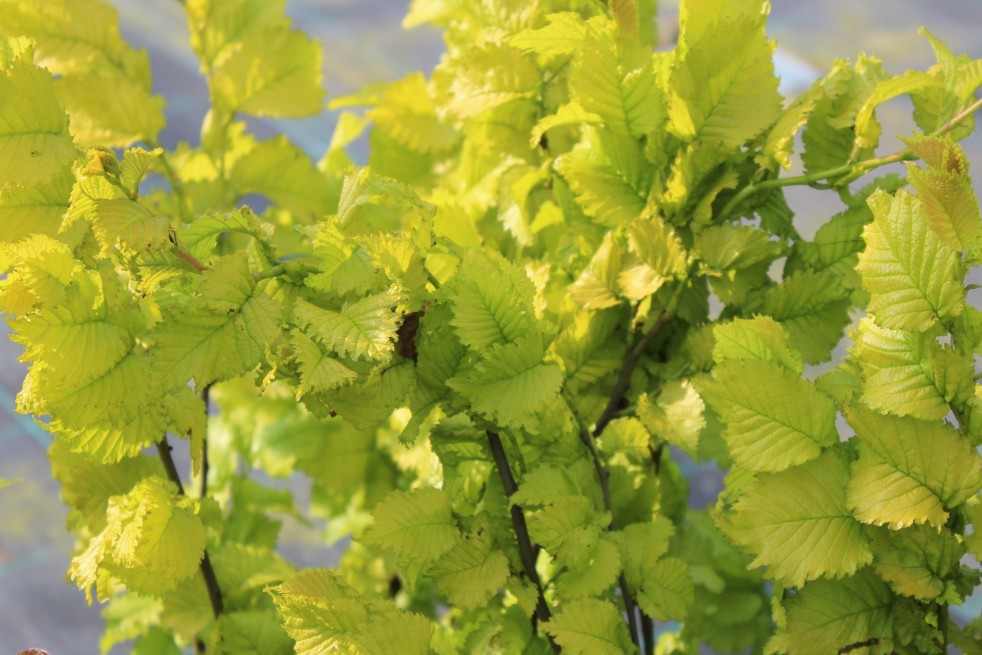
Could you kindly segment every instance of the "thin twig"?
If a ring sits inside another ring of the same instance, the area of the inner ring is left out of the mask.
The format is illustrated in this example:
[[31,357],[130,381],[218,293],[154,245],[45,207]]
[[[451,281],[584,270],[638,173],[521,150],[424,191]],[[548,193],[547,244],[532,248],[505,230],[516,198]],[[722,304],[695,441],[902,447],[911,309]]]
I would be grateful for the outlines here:
[[[590,453],[600,484],[605,508],[610,517],[607,529],[612,531],[616,529],[613,512],[612,501],[609,484],[609,473],[594,443],[593,439],[586,429],[581,426],[580,433],[580,440],[587,448]],[[624,603],[629,625],[632,642],[640,648],[640,639],[641,635],[636,610],[636,603],[628,587],[625,575],[622,571],[619,576],[618,583]]]
[[[525,575],[536,587],[538,595],[535,611],[535,617],[540,624],[550,621],[551,613],[545,599],[542,584],[535,567],[535,561],[534,550],[528,530],[527,523],[522,508],[515,503],[511,503],[510,507],[513,529],[515,533],[521,561]],[[509,499],[518,489],[511,470],[499,435],[489,429],[486,433],[491,451],[501,478],[505,494]],[[554,653],[560,653],[560,648],[547,633],[545,634]]]
[[593,437],[599,437],[607,425],[614,417],[619,410],[621,403],[630,383],[630,378],[644,353],[669,319],[667,312],[662,312],[651,327],[634,347],[628,348],[623,366],[607,404],[595,424],[593,432]]
[[[208,448],[208,435],[206,426],[206,431],[202,440],[200,474],[198,497],[204,499],[207,495],[207,482],[209,469]],[[207,385],[201,390],[200,395],[205,407],[205,425],[207,426],[209,407],[211,385]]]
[[[611,519],[608,529],[615,530],[612,504],[609,488],[609,475],[592,439],[598,438],[619,410],[630,382],[630,378],[645,352],[670,319],[667,311],[663,311],[648,330],[634,346],[627,349],[623,366],[607,404],[594,425],[592,437],[582,426],[580,432],[581,441],[588,447],[601,485],[606,510],[610,513]],[[619,585],[623,599],[633,643],[640,649],[642,645],[642,632],[645,619],[653,625],[652,620],[639,610],[622,571],[619,577]],[[638,612],[641,616],[641,625],[638,624]]]
[[[911,147],[906,147],[889,155],[876,157],[805,175],[780,178],[772,178],[745,186],[726,203],[720,213],[721,217],[729,217],[734,208],[748,196],[758,191],[779,187],[808,185],[826,181],[833,181],[840,178],[858,176],[885,165],[917,158]],[[975,112],[982,108],[982,99],[978,99],[942,126],[928,135],[932,137],[943,135],[950,131]]]
[[[214,617],[218,620],[223,610],[223,601],[220,588],[206,549],[205,549],[199,567],[203,576]],[[177,486],[180,495],[186,495],[185,491],[171,454],[171,446],[167,443],[166,433],[156,445],[159,456],[169,479]]]

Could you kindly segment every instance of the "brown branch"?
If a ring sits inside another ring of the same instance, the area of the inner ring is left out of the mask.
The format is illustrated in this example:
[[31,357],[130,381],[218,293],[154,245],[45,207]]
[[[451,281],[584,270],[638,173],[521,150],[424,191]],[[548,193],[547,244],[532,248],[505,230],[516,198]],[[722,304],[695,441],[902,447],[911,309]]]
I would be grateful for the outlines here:
[[662,329],[669,319],[667,312],[662,312],[648,331],[635,346],[628,349],[622,369],[609,400],[595,424],[593,432],[593,437],[599,437],[608,423],[612,420],[619,409],[630,382],[630,378],[645,351]]
[[[223,611],[223,601],[220,588],[206,549],[205,549],[199,567],[203,577],[214,616],[217,620]],[[158,453],[169,479],[177,486],[179,494],[186,495],[185,491],[171,454],[171,446],[168,444],[166,434],[156,444]]]
[[[536,587],[538,595],[534,616],[539,623],[544,623],[550,621],[551,613],[545,599],[542,584],[535,567],[535,555],[523,510],[518,504],[511,503],[510,508],[513,530],[516,536],[520,557],[525,575]],[[500,475],[505,493],[509,499],[518,489],[511,470],[499,435],[495,432],[488,430],[486,434],[491,452]],[[548,634],[546,636],[554,653],[561,653],[560,648]]]

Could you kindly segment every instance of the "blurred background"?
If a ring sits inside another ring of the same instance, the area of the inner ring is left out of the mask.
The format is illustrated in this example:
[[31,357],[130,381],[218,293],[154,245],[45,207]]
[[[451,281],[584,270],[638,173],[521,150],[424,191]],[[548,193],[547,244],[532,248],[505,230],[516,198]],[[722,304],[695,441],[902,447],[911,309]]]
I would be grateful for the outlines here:
[[[45,648],[53,655],[86,655],[98,653],[103,623],[99,606],[87,607],[82,593],[64,579],[72,549],[72,539],[64,530],[65,512],[49,472],[45,451],[50,437],[27,417],[14,413],[15,399],[25,371],[16,361],[21,349],[7,339],[6,325],[0,324],[0,477],[23,481],[0,492],[0,655],[11,655],[30,646]],[[978,28],[982,23],[982,3],[977,0],[866,0],[847,3],[840,0],[775,0],[768,32],[778,43],[777,65],[784,95],[797,94],[830,67],[836,57],[853,58],[861,51],[879,56],[890,73],[930,66],[935,61],[928,42],[916,33],[922,25],[944,41],[954,53],[982,57]],[[413,70],[430,70],[443,50],[438,32],[426,28],[405,32],[399,26],[409,0],[287,0],[287,10],[297,26],[320,40],[324,50],[324,81],[331,97],[351,92],[366,83],[399,77]],[[171,0],[111,0],[119,12],[122,34],[131,44],[148,50],[153,66],[155,91],[167,98],[168,126],[161,139],[167,148],[181,141],[196,142],[207,104],[207,90],[187,43],[188,36],[181,5]],[[316,159],[326,150],[337,115],[327,111],[317,118],[301,120],[251,120],[251,127],[262,138],[281,131]],[[840,207],[833,195],[795,187],[787,194],[801,221],[800,230],[806,238]],[[312,533],[287,523],[283,532],[285,556],[300,565],[331,565],[338,554],[316,545]],[[882,152],[892,152],[900,146],[895,137],[911,133],[910,104],[905,98],[889,102],[878,114],[884,125]],[[685,463],[684,468],[692,480],[691,504],[701,507],[715,498],[720,478],[714,467]],[[677,21],[677,1],[663,0],[660,20],[665,41],[672,39]],[[963,144],[978,171],[982,166],[982,136],[975,134]],[[982,594],[978,593],[954,614],[966,617],[982,614]],[[111,653],[126,653],[128,646],[120,644]]]

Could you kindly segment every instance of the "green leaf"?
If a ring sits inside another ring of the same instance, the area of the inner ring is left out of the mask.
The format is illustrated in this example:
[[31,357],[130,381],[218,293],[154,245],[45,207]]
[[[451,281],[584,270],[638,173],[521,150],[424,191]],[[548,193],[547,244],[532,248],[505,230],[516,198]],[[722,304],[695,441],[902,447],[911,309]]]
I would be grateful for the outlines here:
[[861,235],[865,227],[872,219],[872,213],[866,204],[853,206],[834,216],[817,230],[813,241],[799,241],[795,244],[792,257],[800,256],[802,262],[806,268],[816,271],[830,269],[843,276],[843,284],[853,288],[861,286],[859,275],[855,270],[858,259],[857,254],[866,247]]
[[786,653],[790,655],[827,655],[857,644],[875,642],[888,649],[891,642],[892,632],[891,609],[893,598],[887,585],[874,574],[870,568],[864,568],[855,575],[840,581],[818,580],[806,584],[795,596],[784,601],[787,617],[786,625],[780,627],[768,647],[768,651]]
[[577,147],[557,158],[555,167],[568,182],[584,212],[595,219],[601,225],[612,227],[619,226],[639,216],[645,208],[652,184],[652,171],[637,140],[604,135],[586,129],[587,134]]
[[458,62],[458,74],[454,76],[450,89],[451,100],[446,107],[449,112],[459,118],[473,118],[513,100],[533,97],[538,93],[541,82],[540,74],[531,57],[510,45],[489,43],[473,45]]
[[110,497],[127,494],[139,481],[151,476],[163,477],[165,472],[158,459],[144,455],[128,458],[113,464],[104,464],[88,456],[72,452],[63,440],[55,440],[49,450],[53,478],[60,481],[62,500],[70,507],[69,525],[73,527],[84,526],[94,534],[102,531],[106,525],[106,512]]
[[231,212],[221,213],[209,212],[197,217],[193,221],[181,225],[179,232],[179,243],[191,254],[202,261],[208,261],[213,255],[219,240],[223,235],[242,234],[258,239],[263,233],[263,229],[259,220],[255,213],[247,207],[242,207]]
[[947,522],[949,512],[982,489],[982,459],[967,440],[946,424],[882,415],[855,406],[845,415],[859,438],[859,458],[853,465],[848,488],[848,504],[860,521],[897,529],[926,522],[939,528]]
[[[629,416],[625,416],[612,420],[604,429],[599,442],[600,449],[608,459],[619,455],[634,463],[643,463],[650,462],[651,455],[650,448],[652,439],[646,424],[637,418]],[[644,394],[639,400],[638,415],[642,417],[642,403],[647,399]],[[647,409],[649,416],[652,412],[649,405]]]
[[761,154],[756,157],[757,163],[763,167],[771,168],[770,161],[775,162],[786,170],[791,168],[792,162],[791,157],[794,151],[795,143],[795,137],[806,123],[809,115],[815,108],[818,102],[824,95],[824,90],[820,79],[806,92],[793,99],[769,128],[761,148]]
[[297,388],[296,395],[298,400],[308,393],[317,391],[337,389],[357,379],[357,374],[340,361],[325,354],[321,348],[305,333],[299,330],[294,330],[291,334],[291,343],[294,349],[294,358],[300,370],[300,383]]
[[401,309],[403,294],[394,286],[383,292],[363,298],[353,303],[344,305],[339,312],[323,309],[305,301],[298,299],[294,309],[294,320],[305,328],[320,343],[340,356],[379,362],[388,362],[393,354],[397,331],[402,318]]
[[617,296],[618,290],[617,277],[621,270],[624,253],[623,248],[612,232],[608,232],[595,252],[588,265],[569,288],[570,294],[584,309],[602,309],[618,305],[621,301]]
[[[295,568],[268,547],[239,543],[231,540],[234,536],[231,530],[226,529],[226,542],[211,551],[211,560],[225,601],[231,606],[243,606],[254,601],[256,592],[271,584],[283,582],[295,574]],[[239,487],[245,491],[237,491],[235,502],[243,506],[250,505],[262,509],[296,513],[292,506],[292,498],[287,491],[287,499],[282,499],[283,492],[276,494],[273,490],[256,485],[245,484]],[[262,493],[270,497],[262,499]]]
[[322,79],[321,68],[322,53],[318,44],[301,31],[278,28],[248,30],[216,60],[210,78],[210,85],[215,104],[229,114],[242,113],[258,116],[298,117],[315,115],[321,111],[325,94],[321,84]]
[[776,322],[768,316],[758,316],[751,319],[736,319],[730,322],[717,324],[713,329],[715,340],[713,347],[713,358],[718,365],[728,361],[767,361],[782,365],[792,372],[800,376],[804,371],[804,366],[799,353],[790,346],[788,333]]
[[763,131],[779,114],[782,105],[772,61],[774,43],[766,38],[764,28],[768,6],[760,0],[714,0],[710,2],[683,2],[680,9],[680,34],[669,82],[669,129],[683,141],[718,140],[723,148],[734,150]]
[[907,192],[901,190],[893,197],[880,190],[867,200],[875,219],[864,230],[863,237],[868,247],[860,255],[858,269],[863,279],[863,287],[872,295],[867,311],[874,315],[878,323],[886,328],[924,331],[937,322],[959,315],[963,304],[962,273],[956,252],[943,243],[930,228],[922,204]]
[[354,634],[350,635],[349,639],[356,653],[368,655],[428,655],[430,643],[432,627],[427,617],[406,612],[399,612],[391,614],[374,616]]
[[868,318],[863,318],[855,335],[855,356],[862,368],[864,380],[861,396],[867,405],[881,412],[930,420],[944,418],[952,406],[959,407],[974,395],[974,373],[970,361],[950,347],[942,347],[932,335],[881,328]]
[[531,132],[530,146],[534,148],[541,144],[543,135],[551,128],[574,125],[603,125],[603,119],[600,115],[588,111],[574,101],[559,106],[555,113],[544,117],[537,122]]
[[[916,191],[923,207],[926,218],[935,235],[946,245],[957,251],[967,250],[978,236],[982,227],[978,202],[973,190],[968,172],[969,165],[964,152],[949,137],[939,138],[922,137],[910,140],[908,145],[925,160],[927,167],[923,169],[909,162],[907,168],[908,179]],[[929,151],[939,152],[940,156],[930,156]]]
[[230,181],[239,197],[254,193],[262,194],[277,204],[293,212],[306,222],[320,219],[335,210],[337,199],[336,191],[321,172],[316,169],[308,154],[282,136],[260,142],[247,153],[237,159],[229,172]]
[[421,73],[411,73],[404,78],[388,84],[378,105],[366,113],[367,117],[374,123],[375,129],[383,131],[396,142],[412,151],[423,153],[442,153],[454,148],[460,140],[460,134],[454,126],[439,116],[425,78]]
[[[74,451],[86,453],[106,463],[115,462],[134,455],[151,443],[158,440],[167,427],[161,408],[161,400],[147,359],[139,349],[131,349],[117,357],[104,360],[74,360],[83,365],[77,369],[72,366],[62,371],[42,363],[31,368],[25,381],[25,387],[18,397],[18,411],[39,415],[50,414],[48,429],[67,441]],[[66,340],[84,339],[93,332],[81,330]]]
[[784,251],[783,245],[777,241],[773,241],[767,232],[749,226],[726,224],[707,228],[702,231],[696,239],[693,248],[700,260],[700,265],[714,273],[721,274],[733,269],[744,269],[763,264],[768,264],[779,257]]
[[226,380],[249,371],[258,364],[268,343],[279,332],[280,306],[258,289],[245,252],[221,258],[199,278],[195,295],[164,309],[165,321],[157,326],[152,335],[154,345],[152,352],[155,368],[176,384],[181,384],[192,378],[199,389],[215,381]]
[[648,50],[635,41],[628,39],[612,39],[610,32],[614,26],[610,24],[605,30],[597,29],[593,22],[585,38],[575,51],[569,77],[570,97],[586,111],[599,116],[607,128],[614,134],[641,137],[661,126],[666,116],[662,68]]
[[68,117],[54,93],[50,73],[32,64],[29,54],[25,53],[25,57],[0,68],[0,94],[5,100],[0,109],[0,176],[7,185],[34,185],[46,182],[73,162],[77,152],[68,131]]
[[663,220],[656,218],[634,220],[628,227],[629,241],[632,249],[657,276],[667,278],[676,278],[684,276],[686,272],[686,252],[674,230]]
[[632,643],[625,623],[616,607],[610,602],[592,598],[571,601],[562,605],[560,611],[543,627],[569,655],[623,655],[627,653],[636,653],[637,649]]
[[588,34],[589,25],[580,14],[570,11],[550,13],[546,17],[546,24],[543,28],[523,30],[510,39],[510,45],[519,49],[536,53],[547,59],[553,59],[557,57],[577,54]]
[[223,652],[232,652],[242,655],[290,655],[294,653],[293,642],[279,623],[277,615],[271,611],[248,610],[223,613],[219,620],[220,646]]
[[744,489],[732,509],[732,514],[724,518],[721,527],[733,541],[755,555],[751,567],[767,566],[766,576],[788,586],[799,587],[807,581],[824,577],[839,578],[850,575],[873,560],[869,540],[847,506],[845,486],[849,475],[848,462],[840,452],[831,450],[808,463],[776,473],[758,475],[756,481]]
[[512,343],[495,345],[487,351],[481,361],[463,373],[447,381],[447,385],[468,400],[472,409],[504,427],[527,427],[536,425],[536,415],[545,409],[559,394],[564,379],[561,370],[557,365],[543,362],[545,352],[540,338],[536,335],[522,338]]
[[544,508],[528,516],[529,533],[535,543],[539,544],[555,557],[561,565],[576,566],[583,563],[592,556],[603,531],[609,523],[609,517],[595,510],[591,501],[586,496],[570,494],[556,500]]
[[92,228],[102,247],[103,254],[107,255],[118,245],[135,252],[156,251],[169,246],[170,226],[168,218],[161,216],[154,216],[152,212],[144,206],[127,198],[91,198],[92,209],[84,214],[92,223]]
[[640,589],[637,599],[639,606],[645,614],[657,620],[664,621],[685,619],[695,599],[692,576],[689,566],[680,558],[670,557],[659,560],[644,571]]
[[483,350],[492,345],[513,342],[532,328],[534,318],[533,301],[535,290],[531,282],[522,270],[499,255],[468,251],[458,266],[458,272],[444,289],[453,307],[454,313],[452,322],[462,343],[475,350]]
[[621,559],[620,552],[616,544],[606,536],[601,537],[594,547],[589,549],[589,554],[566,569],[557,579],[557,590],[564,599],[573,599],[598,596],[615,584],[621,571]]
[[305,396],[305,407],[323,417],[330,412],[336,413],[360,430],[373,431],[389,420],[393,411],[408,404],[408,398],[414,383],[414,366],[410,359],[388,366],[380,366],[364,379],[334,390],[326,390],[316,395]]
[[295,650],[298,655],[324,655],[328,653],[348,653],[355,655],[428,655],[430,646],[430,623],[425,617],[398,610],[391,601],[365,599],[336,572],[322,569],[308,569],[289,581],[267,590],[280,613],[287,633],[296,643]]
[[181,650],[175,642],[175,637],[159,627],[154,627],[148,633],[140,637],[131,651],[131,655],[181,655]]
[[705,405],[702,398],[688,379],[665,383],[656,399],[652,401],[646,393],[638,398],[637,414],[651,433],[656,437],[680,448],[690,454],[695,454],[698,449],[699,436],[706,424],[704,415]]
[[934,85],[936,81],[932,75],[923,72],[910,70],[902,74],[878,82],[857,112],[855,120],[855,140],[858,148],[874,148],[878,145],[881,132],[880,124],[874,119],[874,112],[877,106],[897,96],[907,94],[913,95],[920,90]]
[[191,46],[201,61],[202,72],[207,72],[215,63],[217,58],[227,50],[236,47],[237,37],[245,33],[267,29],[285,29],[290,24],[284,12],[285,0],[248,0],[232,2],[209,0],[188,0],[185,5],[191,36]]
[[162,97],[151,95],[150,85],[143,79],[115,74],[100,73],[78,73],[63,76],[55,81],[55,89],[61,102],[71,119],[71,131],[78,145],[122,148],[139,141],[153,143],[166,125],[164,113],[165,102]]
[[873,154],[871,149],[856,150],[854,126],[858,112],[879,81],[887,77],[879,59],[860,54],[854,66],[843,60],[837,60],[828,74],[819,82],[824,92],[809,115],[803,137],[805,149],[802,155],[806,173],[813,173],[839,167],[851,160],[860,160]]
[[163,98],[152,95],[149,58],[146,52],[131,49],[121,37],[116,12],[110,4],[99,0],[85,0],[77,2],[4,2],[4,23],[0,28],[0,33],[26,35],[36,41],[39,62],[56,76],[55,88],[61,104],[71,117],[71,130],[79,146],[125,147],[137,140],[153,142],[165,124]]
[[874,566],[878,575],[890,584],[895,593],[913,597],[923,601],[933,600],[942,595],[946,586],[945,580],[956,566],[965,549],[952,532],[944,529],[939,532],[926,524],[899,530],[876,528],[870,530],[873,552],[875,557]]
[[503,587],[509,576],[509,565],[507,557],[499,550],[494,550],[490,535],[484,531],[476,533],[467,533],[462,535],[456,546],[442,556],[431,568],[428,575],[433,578],[439,591],[446,596],[452,605],[466,610],[475,609],[482,606]]
[[611,534],[620,548],[625,578],[631,589],[638,589],[642,586],[645,575],[668,550],[669,541],[675,533],[675,526],[663,515],[655,515],[650,522],[632,524]]
[[765,361],[728,361],[716,366],[712,382],[704,385],[703,395],[727,426],[723,436],[734,462],[749,470],[775,472],[804,463],[819,456],[822,450],[838,442],[835,420],[836,409],[832,400],[817,390],[812,383],[776,364]]
[[459,542],[451,511],[451,498],[444,492],[435,488],[423,487],[408,492],[398,491],[393,492],[380,502],[374,512],[375,520],[362,537],[362,543],[391,551],[403,558],[431,562],[448,552]]
[[843,287],[839,276],[830,271],[820,273],[800,272],[785,279],[783,283],[765,292],[760,313],[769,315],[783,326],[788,333],[792,347],[802,354],[805,363],[817,363],[829,359],[831,351],[843,336],[844,330],[849,323],[848,309],[850,305],[847,295],[849,291]]
[[0,242],[14,243],[23,239],[34,233],[38,233],[54,237],[58,231],[64,214],[68,209],[74,178],[68,168],[64,167],[61,172],[56,173],[48,180],[41,184],[26,186],[3,185],[0,189]]
[[96,581],[100,568],[104,567],[133,591],[141,594],[159,596],[177,587],[179,583],[196,572],[205,547],[205,528],[195,512],[183,501],[174,502],[169,485],[163,478],[153,476],[140,481],[127,494],[109,498],[106,526],[102,532],[91,539],[87,548],[72,560],[69,573],[91,602],[90,588]]

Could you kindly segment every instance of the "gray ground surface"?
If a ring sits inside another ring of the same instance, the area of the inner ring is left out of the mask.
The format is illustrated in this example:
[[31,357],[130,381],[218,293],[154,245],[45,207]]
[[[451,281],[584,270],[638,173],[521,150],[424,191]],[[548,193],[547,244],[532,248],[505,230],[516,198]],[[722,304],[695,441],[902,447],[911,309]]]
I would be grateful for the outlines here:
[[[23,478],[21,483],[0,493],[0,655],[10,655],[27,646],[44,647],[54,655],[86,655],[97,653],[102,624],[98,607],[86,607],[83,594],[64,581],[73,542],[64,531],[64,510],[58,498],[58,486],[51,481],[44,450],[49,438],[30,419],[13,413],[14,398],[23,377],[23,368],[15,362],[20,349],[6,339],[0,326],[0,477]],[[915,34],[918,26],[925,25],[955,51],[982,58],[982,44],[976,35],[982,22],[982,4],[976,0],[870,0],[847,3],[838,0],[776,0],[769,31],[781,48],[780,64],[788,83],[808,85],[811,77],[828,68],[836,55],[851,57],[861,50],[879,55],[891,72],[930,65],[934,59],[926,42]],[[401,31],[399,24],[407,3],[401,0],[306,0],[287,3],[298,25],[320,39],[325,49],[325,79],[331,96],[354,90],[362,83],[391,78],[416,69],[428,70],[439,57],[440,45],[434,31]],[[206,99],[204,83],[197,77],[197,63],[185,45],[187,36],[179,4],[170,0],[117,0],[125,37],[151,54],[156,89],[167,97],[169,126],[164,136],[165,145],[196,138]],[[318,118],[301,121],[260,121],[253,125],[263,136],[282,130],[317,158],[324,151],[333,128],[334,114],[326,113]],[[809,233],[839,207],[817,200],[816,192],[804,190],[789,194]],[[288,531],[283,554],[300,564],[329,563],[337,554],[311,546],[298,531]],[[885,152],[897,148],[890,136],[910,132],[909,108],[901,101],[883,109]],[[693,477],[693,504],[704,504],[716,494],[719,476],[708,468],[687,466]],[[973,135],[966,144],[970,158],[982,167],[982,138]],[[973,603],[960,609],[963,616],[977,615],[982,609],[982,595],[977,593]],[[671,15],[673,2],[664,1],[665,13]],[[112,653],[127,652],[122,645]]]

